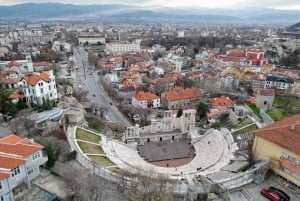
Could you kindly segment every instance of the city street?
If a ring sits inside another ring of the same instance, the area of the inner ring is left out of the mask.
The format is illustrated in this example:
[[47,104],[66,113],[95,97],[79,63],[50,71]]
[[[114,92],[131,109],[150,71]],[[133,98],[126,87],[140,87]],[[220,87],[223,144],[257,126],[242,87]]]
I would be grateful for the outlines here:
[[111,104],[112,102],[111,100],[99,85],[97,82],[97,73],[94,69],[94,67],[89,67],[88,62],[88,53],[82,48],[76,47],[78,48],[74,48],[74,53],[75,65],[79,66],[77,72],[76,70],[75,86],[77,89],[80,88],[89,92],[87,96],[88,99],[92,101],[100,107],[100,108],[104,106],[108,108],[107,110],[106,117],[112,122],[117,123],[115,122],[120,122],[124,124],[124,126],[130,126],[130,124],[127,119],[123,116],[115,106]]

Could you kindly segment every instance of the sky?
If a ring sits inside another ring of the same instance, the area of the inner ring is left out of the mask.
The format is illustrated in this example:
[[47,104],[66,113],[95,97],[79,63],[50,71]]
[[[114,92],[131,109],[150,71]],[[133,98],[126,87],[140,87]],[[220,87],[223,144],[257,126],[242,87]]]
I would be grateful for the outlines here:
[[194,7],[211,8],[231,8],[235,9],[249,7],[262,7],[282,9],[295,9],[300,10],[300,0],[83,0],[24,0],[0,0],[0,5],[12,5],[31,2],[37,3],[54,2],[66,3],[75,4],[121,4],[143,6],[154,6],[177,7],[191,7],[196,8]]

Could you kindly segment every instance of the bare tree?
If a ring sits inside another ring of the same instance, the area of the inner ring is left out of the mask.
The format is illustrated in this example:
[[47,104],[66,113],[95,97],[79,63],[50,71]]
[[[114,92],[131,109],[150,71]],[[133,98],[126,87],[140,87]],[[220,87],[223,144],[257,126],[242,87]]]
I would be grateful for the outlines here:
[[88,91],[81,89],[76,89],[74,90],[73,91],[73,97],[74,97],[79,101],[77,102],[81,102],[81,103],[86,101],[88,100],[87,97]]
[[125,186],[125,196],[131,201],[158,201],[156,200],[163,201],[171,201],[173,200],[172,191],[172,182],[169,180],[163,177],[156,178],[154,175],[148,174],[142,174],[138,173],[138,174],[132,177],[130,182]]
[[73,191],[73,195],[71,200],[78,201],[103,201],[107,200],[109,195],[108,196],[107,188],[108,190],[108,185],[107,181],[100,177],[95,174],[94,170],[89,171],[85,169],[81,169],[74,167],[70,166],[64,169],[64,176],[72,191]]

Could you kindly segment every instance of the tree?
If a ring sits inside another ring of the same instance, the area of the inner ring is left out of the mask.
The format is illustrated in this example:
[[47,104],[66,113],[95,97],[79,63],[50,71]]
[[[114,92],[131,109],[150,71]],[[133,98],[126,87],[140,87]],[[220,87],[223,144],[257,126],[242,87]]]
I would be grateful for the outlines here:
[[125,186],[125,196],[131,201],[158,201],[156,200],[163,201],[171,201],[173,200],[172,191],[172,182],[166,178],[161,177],[157,178],[149,173],[147,174],[143,173],[143,174],[139,173],[133,176],[132,176],[131,180],[128,185]]
[[209,110],[208,105],[204,104],[206,103],[200,102],[199,102],[197,106],[197,113],[200,118],[201,119],[205,117],[206,117],[206,115],[208,111]]
[[95,171],[96,165],[94,165],[94,169],[90,170],[82,169],[70,166],[67,167],[63,172],[63,176],[66,180],[70,187],[73,193],[72,200],[79,201],[103,201],[108,200],[109,196],[108,195],[108,181],[107,181],[100,177],[95,174]]
[[88,52],[88,61],[89,65],[93,66],[98,67],[98,65],[99,57],[92,52]]
[[44,153],[48,156],[48,161],[46,162],[46,166],[47,168],[51,168],[54,167],[55,163],[58,159],[59,156],[61,152],[61,149],[58,147],[56,147],[51,144],[48,145],[43,148]]

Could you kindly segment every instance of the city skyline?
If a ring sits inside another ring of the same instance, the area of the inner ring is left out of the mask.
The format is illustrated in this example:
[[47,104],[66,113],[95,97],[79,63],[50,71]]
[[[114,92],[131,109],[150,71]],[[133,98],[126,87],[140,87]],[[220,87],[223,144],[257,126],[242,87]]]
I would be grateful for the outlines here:
[[220,2],[219,0],[204,0],[200,1],[192,0],[187,0],[183,1],[177,0],[170,1],[164,0],[120,0],[101,0],[103,1],[91,0],[82,1],[80,0],[46,0],[48,1],[40,0],[9,0],[11,1],[4,0],[0,0],[0,6],[6,6],[19,4],[26,3],[40,3],[53,2],[69,4],[85,5],[96,4],[120,4],[138,6],[168,7],[177,8],[189,8],[187,7],[196,8],[218,8],[233,9],[237,9],[251,7],[265,8],[286,9],[291,9],[300,10],[300,4],[299,0],[267,0],[263,1],[257,0],[224,0]]

